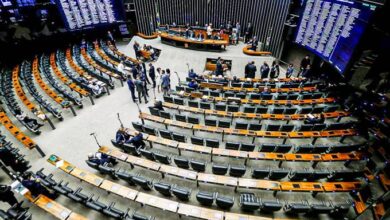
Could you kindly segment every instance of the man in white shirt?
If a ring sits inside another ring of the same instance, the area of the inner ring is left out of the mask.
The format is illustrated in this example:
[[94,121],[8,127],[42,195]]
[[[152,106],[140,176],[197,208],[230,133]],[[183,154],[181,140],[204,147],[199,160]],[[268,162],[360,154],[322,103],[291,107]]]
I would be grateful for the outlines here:
[[211,39],[213,29],[212,28],[212,24],[210,23],[207,27],[207,35],[208,39]]

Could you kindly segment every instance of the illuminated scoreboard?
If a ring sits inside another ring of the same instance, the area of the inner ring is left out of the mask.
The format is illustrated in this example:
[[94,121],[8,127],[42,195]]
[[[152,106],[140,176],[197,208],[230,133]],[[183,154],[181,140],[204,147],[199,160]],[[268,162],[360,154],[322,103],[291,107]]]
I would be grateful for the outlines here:
[[302,12],[300,23],[296,33],[295,42],[301,45],[315,53],[330,63],[340,72],[344,72],[363,33],[375,9],[375,6],[359,2],[344,0],[307,0],[303,13]]
[[64,20],[65,26],[70,30],[75,30],[93,27],[97,25],[111,24],[123,21],[123,6],[122,1],[118,0],[57,0],[57,4]]

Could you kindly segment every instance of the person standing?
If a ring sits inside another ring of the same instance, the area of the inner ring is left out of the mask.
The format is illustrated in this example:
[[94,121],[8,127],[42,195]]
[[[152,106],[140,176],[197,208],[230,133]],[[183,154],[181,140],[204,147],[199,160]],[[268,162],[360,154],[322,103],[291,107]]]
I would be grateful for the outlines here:
[[115,47],[116,47],[115,40],[111,32],[109,30],[107,33],[107,37],[110,43]]
[[300,72],[299,72],[297,77],[301,76],[299,75],[302,74],[303,76],[303,72],[307,69],[307,66],[311,64],[311,61],[309,55],[307,55],[301,60],[300,67]]
[[125,79],[125,74],[126,76],[125,71],[125,67],[123,61],[122,61],[118,64],[117,68],[118,72],[120,72],[122,79]]
[[278,77],[280,73],[280,68],[278,62],[274,60],[271,67],[270,72],[270,78],[272,78],[273,79]]
[[135,85],[138,95],[139,103],[143,103],[142,102],[141,100],[143,95],[145,102],[145,103],[149,103],[148,102],[146,95],[144,84],[144,82],[142,81],[140,76],[139,75],[135,81]]
[[131,70],[133,77],[133,79],[136,79],[138,75],[138,70],[136,66],[134,65]]
[[219,56],[218,59],[216,63],[216,76],[221,76],[219,75],[223,76],[223,68],[222,63],[223,61]]
[[207,38],[210,39],[211,39],[213,29],[212,28],[212,24],[210,23],[207,27],[207,31],[206,29],[207,34]]
[[268,77],[270,69],[269,66],[266,62],[264,62],[260,69],[261,77],[261,79],[269,78]]
[[135,92],[135,85],[134,81],[129,74],[127,82],[129,89],[130,90],[133,102],[136,103],[137,97],[136,99]]
[[157,82],[156,81],[158,92],[159,94],[161,91],[161,85],[162,79],[161,81],[162,76],[161,69],[159,66],[157,69],[157,74],[156,76]]
[[236,41],[237,39],[237,45],[241,36],[241,26],[239,22],[236,22],[237,37]]
[[254,79],[255,77],[255,76],[257,69],[254,61],[252,61],[249,66],[249,69],[248,78],[250,78]]
[[139,46],[138,42],[135,41],[133,47],[136,57],[137,60],[138,58],[138,61],[141,57],[140,44]]
[[142,76],[145,78],[143,79],[147,84],[151,84],[147,76],[146,71],[147,73],[146,66],[145,62],[143,62],[142,65]]
[[248,22],[248,24],[245,30],[245,43],[248,43],[252,36],[253,32],[253,27],[251,23],[252,22]]
[[163,72],[161,81],[162,92],[163,90],[164,95],[167,95],[170,87],[170,83],[169,74],[164,72],[163,70]]
[[286,72],[286,78],[290,78],[293,74],[294,70],[293,64],[289,64],[289,65]]
[[249,69],[251,62],[247,62],[249,63],[245,66],[244,75],[244,77],[247,78],[249,77],[249,73],[250,69],[249,71],[250,67]]
[[151,62],[149,65],[149,76],[151,79],[153,84],[153,88],[156,88],[156,77],[155,68],[152,64]]

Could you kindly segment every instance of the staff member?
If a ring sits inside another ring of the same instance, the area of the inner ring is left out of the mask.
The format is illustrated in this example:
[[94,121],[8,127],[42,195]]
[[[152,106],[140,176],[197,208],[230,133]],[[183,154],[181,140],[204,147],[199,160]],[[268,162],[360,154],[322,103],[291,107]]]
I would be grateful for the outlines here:
[[212,28],[212,24],[210,23],[207,27],[207,31],[206,29],[207,33],[207,38],[210,39],[211,39],[213,29]]
[[253,32],[253,27],[251,23],[252,22],[248,22],[248,24],[245,30],[245,43],[248,43],[252,36]]

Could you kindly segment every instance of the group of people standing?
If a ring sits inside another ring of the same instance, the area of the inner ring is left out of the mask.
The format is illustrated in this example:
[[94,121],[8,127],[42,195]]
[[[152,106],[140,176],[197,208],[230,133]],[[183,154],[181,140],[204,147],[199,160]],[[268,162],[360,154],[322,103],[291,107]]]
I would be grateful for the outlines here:
[[[280,67],[278,61],[273,61],[271,67],[269,66],[267,62],[264,61],[263,65],[260,66],[260,75],[261,79],[270,78],[278,78],[280,74]],[[255,78],[255,75],[257,71],[257,68],[254,61],[250,62],[245,66],[245,78]]]
[[131,74],[127,72],[127,83],[134,103],[138,102],[142,104],[142,96],[144,99],[145,103],[148,103],[149,91],[148,85],[151,85],[154,90],[157,87],[158,92],[164,92],[164,95],[168,93],[171,87],[171,82],[170,77],[171,73],[170,69],[164,70],[160,68],[155,68],[152,63],[149,63],[149,69],[147,70],[145,62],[134,66],[131,69]]

